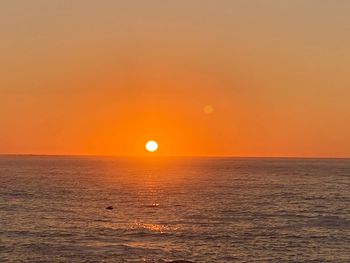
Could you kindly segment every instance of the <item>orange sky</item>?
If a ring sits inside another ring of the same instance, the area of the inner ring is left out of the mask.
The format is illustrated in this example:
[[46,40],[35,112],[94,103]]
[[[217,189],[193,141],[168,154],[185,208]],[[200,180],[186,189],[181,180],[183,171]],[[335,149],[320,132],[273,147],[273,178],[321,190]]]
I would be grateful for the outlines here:
[[[15,0],[0,2],[0,153],[137,155],[145,154],[144,143],[151,138],[160,143],[159,155],[222,155],[245,156],[313,156],[350,157],[350,2],[345,0],[329,1],[318,0],[302,1],[273,0],[259,1],[234,0],[138,1],[24,1]],[[214,109],[211,113],[205,113],[204,108],[208,105]]]

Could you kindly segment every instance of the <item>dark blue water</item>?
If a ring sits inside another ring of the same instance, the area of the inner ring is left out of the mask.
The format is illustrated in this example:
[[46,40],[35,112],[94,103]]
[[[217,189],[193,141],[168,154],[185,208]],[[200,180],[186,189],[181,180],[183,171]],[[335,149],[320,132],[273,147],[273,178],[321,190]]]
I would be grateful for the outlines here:
[[[300,159],[236,159],[232,158],[132,159],[62,157],[18,157],[2,156],[0,160],[0,262],[169,262],[177,260],[185,260],[195,262],[350,262],[350,160]],[[113,210],[107,210],[106,206],[112,206]]]

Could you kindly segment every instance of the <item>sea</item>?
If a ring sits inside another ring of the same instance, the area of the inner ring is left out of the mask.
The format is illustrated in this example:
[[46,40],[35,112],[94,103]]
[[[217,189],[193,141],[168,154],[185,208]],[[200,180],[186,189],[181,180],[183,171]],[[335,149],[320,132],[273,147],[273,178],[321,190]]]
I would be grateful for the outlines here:
[[248,158],[224,158],[90,157],[48,156],[0,156],[0,262],[171,262],[175,263],[198,262],[350,262],[350,159]]

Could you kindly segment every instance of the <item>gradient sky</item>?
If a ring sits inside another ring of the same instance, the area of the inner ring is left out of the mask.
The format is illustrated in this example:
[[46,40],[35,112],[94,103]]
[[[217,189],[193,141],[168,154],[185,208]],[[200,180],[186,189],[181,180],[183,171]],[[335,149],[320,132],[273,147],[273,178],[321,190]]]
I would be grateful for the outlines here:
[[156,139],[160,145],[159,154],[172,155],[294,156],[319,156],[342,157],[350,156],[350,0],[176,0],[72,1],[56,0],[35,0],[31,1],[3,0],[0,5],[0,153],[137,155],[145,153],[143,144],[149,139]]

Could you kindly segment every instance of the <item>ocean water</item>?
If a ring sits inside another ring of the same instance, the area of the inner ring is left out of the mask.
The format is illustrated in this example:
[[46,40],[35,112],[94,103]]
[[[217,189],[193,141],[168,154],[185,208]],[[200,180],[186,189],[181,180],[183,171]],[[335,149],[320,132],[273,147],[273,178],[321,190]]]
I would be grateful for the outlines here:
[[[28,157],[2,156],[0,160],[0,262],[350,262],[350,160],[322,159],[257,159],[223,158],[133,158],[41,157],[36,156]],[[112,205],[111,211],[105,208]]]

